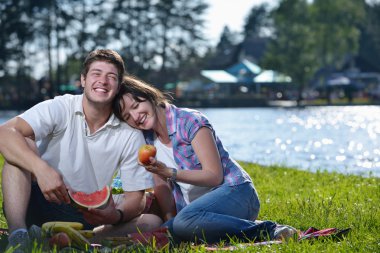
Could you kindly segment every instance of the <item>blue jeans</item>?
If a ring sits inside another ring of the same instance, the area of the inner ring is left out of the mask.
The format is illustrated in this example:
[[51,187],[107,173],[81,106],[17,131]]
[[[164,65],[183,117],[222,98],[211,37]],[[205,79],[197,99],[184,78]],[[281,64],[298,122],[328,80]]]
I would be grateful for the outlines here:
[[172,235],[175,242],[188,241],[196,241],[200,240],[209,243],[214,243],[234,237],[241,240],[247,241],[255,240],[257,241],[269,239],[273,233],[276,223],[269,221],[265,221],[260,223],[253,221],[257,218],[260,208],[260,204],[257,193],[252,183],[246,183],[236,186],[221,186],[209,192],[192,202],[183,209],[172,219],[161,225],[167,227]]

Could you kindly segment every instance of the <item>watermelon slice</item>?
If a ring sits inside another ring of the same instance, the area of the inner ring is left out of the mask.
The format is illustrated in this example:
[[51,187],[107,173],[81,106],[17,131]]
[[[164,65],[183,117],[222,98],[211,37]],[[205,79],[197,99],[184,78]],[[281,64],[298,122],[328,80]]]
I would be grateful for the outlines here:
[[73,191],[69,190],[68,192],[73,204],[78,207],[81,208],[89,209],[102,208],[106,206],[111,195],[111,190],[109,186],[105,186],[104,188],[98,191],[96,191],[92,193],[86,193],[78,191]]

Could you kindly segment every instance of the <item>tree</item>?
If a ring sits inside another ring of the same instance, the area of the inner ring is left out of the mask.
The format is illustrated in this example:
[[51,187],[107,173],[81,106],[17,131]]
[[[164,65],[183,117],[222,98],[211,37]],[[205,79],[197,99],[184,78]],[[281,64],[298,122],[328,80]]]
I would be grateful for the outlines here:
[[341,0],[316,0],[308,4],[308,0],[283,0],[276,9],[272,12],[274,23],[274,36],[268,48],[268,52],[265,57],[264,66],[283,72],[291,76],[293,80],[299,87],[299,102],[302,98],[302,92],[307,84],[318,70],[323,70],[324,73],[318,82],[325,86],[326,90],[326,76],[330,74],[341,67],[348,55],[353,55],[357,53],[359,46],[359,37],[360,33],[358,27],[363,22],[364,12],[364,0],[347,1]]
[[328,103],[330,103],[330,97],[329,90],[326,79],[331,73],[342,67],[347,56],[351,56],[357,54],[359,47],[359,38],[360,34],[359,25],[363,22],[365,13],[364,8],[364,0],[345,1],[343,0],[315,0],[311,6],[311,14],[313,19],[312,28],[315,34],[316,46],[315,54],[318,55],[318,63],[321,69],[325,70],[320,79],[320,86],[323,86],[326,94]]
[[272,11],[272,16],[274,24],[274,32],[262,62],[263,67],[281,72],[291,76],[293,83],[298,86],[299,93],[298,97],[298,101],[302,101],[302,93],[306,83],[311,77],[317,68],[316,57],[314,53],[315,45],[315,39],[310,27],[312,21],[309,15],[309,7],[306,0],[284,0],[280,2],[279,6]]
[[380,3],[376,3],[372,5],[366,5],[366,19],[364,23],[359,27],[361,32],[360,37],[359,56],[371,65],[369,72],[370,71],[380,71],[380,66],[379,62],[380,56]]
[[0,76],[8,74],[10,68],[8,63],[13,63],[13,74],[19,71],[18,63],[23,66],[22,71],[25,72],[28,68],[25,61],[26,56],[25,51],[26,46],[32,35],[32,30],[29,24],[27,13],[28,7],[24,1],[9,0],[0,2],[0,9],[1,13],[0,18],[0,69],[4,71]]
[[268,4],[260,4],[262,5],[252,7],[252,8],[249,14],[245,20],[244,29],[243,34],[244,32],[244,37],[265,37],[266,35],[266,31],[264,30],[268,29],[271,25],[270,13],[269,9]]

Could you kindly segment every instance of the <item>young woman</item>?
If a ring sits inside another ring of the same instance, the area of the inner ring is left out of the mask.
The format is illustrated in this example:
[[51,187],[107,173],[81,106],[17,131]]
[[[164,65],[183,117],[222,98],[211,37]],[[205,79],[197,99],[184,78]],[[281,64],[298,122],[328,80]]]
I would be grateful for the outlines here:
[[255,240],[279,239],[292,236],[297,232],[294,228],[287,226],[282,226],[270,221],[255,221],[259,214],[260,204],[257,193],[250,177],[237,162],[232,159],[215,132],[205,115],[198,111],[186,108],[178,108],[169,102],[163,93],[155,88],[132,76],[126,76],[114,106],[114,113],[134,128],[143,130],[147,143],[154,145],[157,149],[157,154],[155,158],[150,158],[150,165],[144,165],[147,171],[154,173],[156,186],[154,192],[161,210],[164,221],[175,241],[204,241],[211,243],[235,237],[240,239]]

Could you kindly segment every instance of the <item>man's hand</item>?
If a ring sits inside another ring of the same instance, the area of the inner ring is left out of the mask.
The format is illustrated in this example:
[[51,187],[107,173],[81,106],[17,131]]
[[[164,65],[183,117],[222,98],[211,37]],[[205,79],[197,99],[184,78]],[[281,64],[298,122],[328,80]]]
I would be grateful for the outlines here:
[[79,209],[79,211],[83,213],[84,218],[89,224],[96,225],[110,224],[114,224],[119,221],[120,217],[119,213],[116,209],[112,196],[111,196],[108,202],[106,207],[101,209]]
[[113,224],[117,223],[120,219],[120,213],[116,210],[118,209],[122,210],[123,214],[124,222],[127,222],[140,215],[144,209],[146,201],[145,196],[144,190],[138,190],[140,191],[125,192],[122,201],[116,205],[111,195],[106,207],[102,209],[89,209],[87,210],[83,209],[79,209],[83,214],[86,221],[91,224],[96,225]]
[[50,167],[47,166],[34,171],[34,175],[35,175],[39,186],[44,196],[47,201],[52,202],[59,204],[63,203],[70,204],[70,199],[67,190],[62,177],[57,171]]

